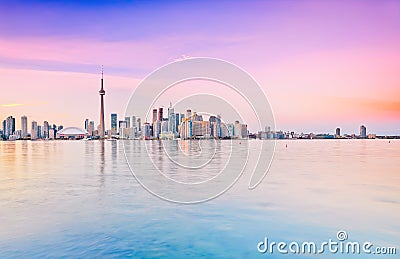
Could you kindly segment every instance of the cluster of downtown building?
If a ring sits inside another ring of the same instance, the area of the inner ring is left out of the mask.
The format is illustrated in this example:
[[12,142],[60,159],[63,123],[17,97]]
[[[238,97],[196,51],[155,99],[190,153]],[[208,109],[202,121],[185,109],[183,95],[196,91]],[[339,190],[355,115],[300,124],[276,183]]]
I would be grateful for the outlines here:
[[40,139],[57,139],[57,132],[60,132],[63,128],[62,124],[58,126],[45,121],[43,123],[43,125],[39,125],[37,121],[32,121],[31,124],[30,130],[28,133],[28,120],[27,116],[21,116],[21,129],[16,130],[16,124],[14,116],[8,116],[2,123],[2,128],[0,131],[0,139],[7,140],[22,140],[29,139],[33,140]]
[[[247,125],[236,121],[233,123],[226,124],[222,121],[220,116],[211,116],[206,120],[200,115],[188,108],[185,113],[175,113],[174,107],[170,106],[167,110],[167,116],[164,116],[164,108],[152,109],[152,121],[142,123],[141,118],[134,116],[125,117],[124,120],[118,120],[117,114],[111,114],[111,129],[107,131],[108,138],[131,139],[143,139],[147,140],[156,139],[208,139],[212,138],[219,139],[243,139],[249,136]],[[88,132],[90,137],[91,136],[89,127]]]

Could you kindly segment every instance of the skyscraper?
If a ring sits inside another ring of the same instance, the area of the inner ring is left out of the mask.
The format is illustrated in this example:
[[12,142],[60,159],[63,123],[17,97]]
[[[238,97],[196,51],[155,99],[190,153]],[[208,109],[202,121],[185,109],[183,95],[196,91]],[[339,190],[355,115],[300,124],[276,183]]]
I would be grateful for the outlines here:
[[137,118],[137,125],[138,131],[141,131],[141,119],[139,118]]
[[32,121],[31,136],[31,140],[34,140],[38,138],[38,126],[36,121]]
[[150,124],[146,122],[147,123],[144,123],[143,135],[146,140],[151,138],[151,129]]
[[229,138],[230,137],[234,137],[236,135],[235,132],[235,125],[231,123],[230,123],[226,125],[228,133]]
[[119,137],[124,139],[127,138],[128,134],[127,133],[127,123],[124,119],[124,121],[119,121]]
[[173,109],[172,104],[170,101],[170,107],[168,109],[168,119],[174,112],[174,107]]
[[221,136],[221,119],[219,115],[217,117],[213,116],[210,116],[209,119],[211,130],[211,135],[215,138],[220,138]]
[[49,131],[49,137],[47,138],[51,139],[55,139],[56,137],[56,130],[54,128],[50,128]]
[[161,106],[159,109],[158,116],[158,120],[161,121],[163,120],[163,109]]
[[117,118],[117,114],[113,113],[111,115],[111,130],[115,132],[117,131],[117,122],[118,124]]
[[27,116],[21,116],[21,138],[24,139],[26,138],[28,134],[27,127]]
[[335,133],[337,137],[340,137],[341,136],[341,132],[340,128],[336,128],[336,129]]
[[153,137],[155,138],[159,138],[159,134],[161,133],[161,121],[157,120],[157,121],[153,123]]
[[367,137],[366,128],[364,125],[361,125],[360,128],[360,137],[362,138],[366,138]]
[[157,121],[157,109],[153,109],[153,114],[152,121],[153,123]]
[[89,123],[89,119],[85,119],[84,127],[85,125],[84,129],[87,131],[88,131]]
[[169,122],[165,120],[161,122],[161,133],[166,134],[164,133],[168,133],[169,128],[168,123]]
[[131,120],[132,119],[131,123],[132,121],[131,125],[132,123],[131,127],[133,128],[137,128],[137,125],[136,116],[132,116]]
[[46,139],[49,137],[49,123],[46,121],[44,121],[43,128],[43,132],[42,137]]
[[125,117],[126,124],[126,128],[130,128],[131,127],[130,118],[128,115],[127,117]]
[[127,128],[127,123],[124,119],[123,121],[119,121],[119,128]]
[[174,114],[176,113],[171,112],[169,116],[168,127],[169,132],[174,134],[178,132],[179,118],[179,114]]
[[191,136],[189,137],[209,137],[210,135],[210,125],[209,121],[206,121],[190,120],[192,129]]
[[248,138],[248,133],[247,124],[242,124],[241,127],[241,138],[245,139]]
[[103,68],[102,70],[101,87],[100,92],[99,90],[100,100],[100,120],[99,135],[101,139],[103,139],[105,135],[104,118],[104,99],[105,91],[103,87]]
[[234,137],[237,138],[241,138],[242,134],[242,129],[241,125],[239,121],[235,121],[234,126]]
[[90,136],[94,136],[95,126],[94,121],[90,121],[89,123],[88,130],[88,135]]
[[38,125],[37,128],[37,138],[41,139],[42,137],[42,126]]
[[5,131],[5,133],[4,134],[6,139],[8,139],[10,135],[13,135],[15,131],[15,118],[14,118],[11,116],[10,116],[6,118]]
[[221,123],[221,136],[219,137],[223,138],[231,136],[229,134],[229,130],[226,124],[222,122]]
[[193,121],[187,118],[186,118],[182,121],[180,129],[180,134],[181,138],[186,139],[192,138],[193,136]]

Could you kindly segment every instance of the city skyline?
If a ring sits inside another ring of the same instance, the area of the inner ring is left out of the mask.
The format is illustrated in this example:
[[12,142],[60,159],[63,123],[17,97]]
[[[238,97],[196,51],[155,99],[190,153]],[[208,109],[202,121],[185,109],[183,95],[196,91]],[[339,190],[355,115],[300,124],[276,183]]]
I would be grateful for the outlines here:
[[[304,132],[286,131],[271,129],[271,125],[265,125],[263,130],[259,128],[255,131],[249,130],[248,126],[243,120],[243,125],[236,117],[234,123],[227,123],[223,121],[220,114],[210,113],[198,113],[190,108],[186,108],[186,113],[175,113],[174,107],[170,100],[168,110],[167,117],[164,116],[164,105],[157,108],[153,106],[151,110],[151,117],[148,113],[142,124],[141,118],[134,115],[124,116],[122,120],[118,120],[118,113],[110,113],[110,126],[107,130],[105,123],[104,98],[105,94],[104,83],[104,75],[103,66],[101,66],[100,91],[99,89],[100,101],[100,109],[99,124],[96,125],[95,120],[84,119],[84,130],[80,127],[72,126],[64,129],[63,125],[50,124],[45,119],[42,126],[38,124],[36,120],[32,120],[31,131],[28,131],[28,118],[25,114],[21,116],[21,129],[16,129],[16,120],[12,115],[7,117],[3,122],[0,137],[5,140],[35,139],[57,139],[67,137],[74,134],[81,138],[110,139],[116,137],[124,139],[142,139],[146,140],[155,139],[171,139],[214,138],[218,139],[231,138],[235,138],[244,139],[248,138],[271,139],[283,139],[294,138],[307,139],[320,138],[324,139],[341,138],[376,138],[378,135],[373,133],[367,134],[367,129],[364,125],[360,125],[359,134],[351,133],[344,133],[342,136],[340,127],[335,129],[335,134],[325,133]],[[379,137],[399,137],[400,135],[393,135],[387,134]],[[209,120],[203,119],[203,114]],[[70,132],[71,134],[65,133],[65,131]],[[160,98],[154,101],[159,101]]]
[[[36,120],[31,121],[31,130],[28,130],[28,117],[25,115],[21,116],[21,129],[16,128],[16,119],[11,115],[4,119],[0,131],[0,136],[6,140],[31,139],[31,140],[42,139],[54,139],[59,138],[58,134],[61,130],[71,128],[77,130],[84,129],[88,138],[94,137],[101,138],[115,138],[113,137],[132,139],[171,139],[180,138],[187,139],[199,137],[204,138],[236,138],[243,139],[248,138],[267,139],[271,138],[278,139],[314,139],[324,139],[345,138],[349,139],[360,138],[399,138],[400,135],[381,135],[371,132],[367,132],[367,128],[364,124],[359,127],[359,133],[343,133],[339,126],[333,132],[317,132],[313,131],[309,132],[302,131],[298,133],[292,130],[272,129],[269,125],[257,131],[252,131],[248,130],[247,124],[241,123],[237,119],[234,123],[223,121],[220,115],[202,114],[187,108],[186,113],[176,112],[171,102],[168,108],[167,118],[164,115],[164,107],[152,108],[152,116],[143,120],[135,115],[126,116],[122,116],[122,120],[118,120],[118,114],[114,113],[110,113],[110,123],[109,127],[99,124],[96,126],[95,121],[87,118],[83,121],[84,127],[77,126],[67,127],[60,125],[52,124],[47,121],[43,121],[43,125],[38,124]],[[103,105],[101,102],[100,120],[104,121],[102,109]],[[103,89],[103,80],[101,80],[101,88],[100,93]],[[194,123],[200,123],[197,127]]]
[[[98,118],[98,97],[92,94],[98,90],[98,76],[100,64],[105,64],[108,94],[105,112],[123,114],[125,106],[136,85],[148,74],[160,66],[180,58],[206,56],[228,60],[244,68],[259,82],[269,99],[275,115],[277,128],[310,131],[326,132],[340,126],[343,132],[354,132],[362,123],[378,134],[400,134],[400,94],[398,86],[400,81],[396,67],[400,67],[400,47],[398,1],[349,1],[344,4],[335,1],[265,2],[228,3],[223,1],[216,3],[182,3],[172,1],[171,5],[128,3],[119,5],[108,2],[85,3],[75,2],[61,2],[48,4],[32,1],[23,4],[17,1],[1,3],[3,14],[0,18],[0,78],[2,93],[0,97],[0,117],[5,118],[9,115],[35,117],[39,121],[47,120],[68,126],[78,125],[87,117]],[[105,116],[105,124],[109,126],[109,116]],[[133,26],[145,22],[147,26]]]

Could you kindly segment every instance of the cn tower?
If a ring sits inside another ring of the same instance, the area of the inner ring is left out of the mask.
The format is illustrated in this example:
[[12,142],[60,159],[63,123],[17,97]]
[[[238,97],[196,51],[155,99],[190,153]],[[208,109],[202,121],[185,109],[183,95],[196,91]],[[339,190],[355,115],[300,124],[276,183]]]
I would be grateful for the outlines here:
[[100,108],[100,129],[99,135],[101,139],[104,139],[105,135],[104,118],[104,99],[105,91],[103,88],[103,65],[102,67],[102,71],[101,84],[101,88],[99,92],[100,96],[101,107]]

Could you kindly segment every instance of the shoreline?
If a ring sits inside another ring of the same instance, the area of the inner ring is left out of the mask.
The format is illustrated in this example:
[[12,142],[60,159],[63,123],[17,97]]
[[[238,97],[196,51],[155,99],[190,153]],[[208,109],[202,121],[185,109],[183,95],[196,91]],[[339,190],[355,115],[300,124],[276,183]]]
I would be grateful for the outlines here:
[[204,140],[227,141],[248,141],[246,140],[255,141],[294,141],[298,140],[303,141],[318,140],[316,141],[325,140],[333,141],[338,140],[340,141],[345,140],[350,140],[354,141],[361,140],[399,140],[400,136],[382,136],[384,137],[368,138],[296,138],[274,139],[256,139],[252,138],[244,139],[189,139],[42,139],[32,140],[28,139],[6,140],[0,140],[0,142],[51,142],[82,141],[88,142],[97,141],[99,142],[104,141],[160,141],[197,141]]

